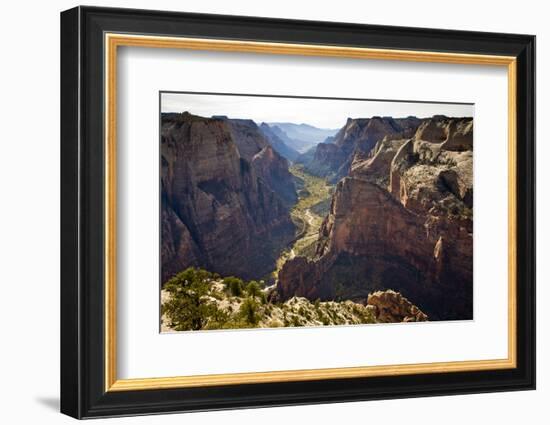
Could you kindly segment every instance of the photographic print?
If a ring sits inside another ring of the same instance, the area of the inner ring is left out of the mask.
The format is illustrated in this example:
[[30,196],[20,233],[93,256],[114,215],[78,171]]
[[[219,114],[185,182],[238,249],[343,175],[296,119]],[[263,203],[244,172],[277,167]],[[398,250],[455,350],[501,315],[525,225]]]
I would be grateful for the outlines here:
[[535,37],[531,35],[388,26],[79,6],[61,13],[61,182],[61,340],[60,411],[77,419],[387,399],[534,389],[536,368],[535,71]]
[[473,105],[449,103],[178,92],[160,92],[160,272],[161,332],[231,329],[350,325],[473,319]]

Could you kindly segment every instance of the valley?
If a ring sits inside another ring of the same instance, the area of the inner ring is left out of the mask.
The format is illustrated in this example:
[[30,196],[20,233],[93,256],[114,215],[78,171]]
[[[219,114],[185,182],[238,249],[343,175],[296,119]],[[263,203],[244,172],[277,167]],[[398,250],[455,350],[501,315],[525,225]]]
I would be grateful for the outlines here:
[[334,191],[334,185],[329,184],[325,179],[315,176],[304,170],[303,165],[298,164],[294,164],[289,167],[289,170],[294,177],[298,196],[298,201],[290,210],[291,219],[296,226],[297,230],[296,236],[282,252],[276,261],[276,267],[267,280],[271,283],[276,283],[278,278],[279,273],[286,261],[295,257],[300,256],[310,258],[314,258],[320,228],[323,221],[329,211],[331,198]]
[[186,112],[163,114],[161,133],[161,263],[163,330],[229,329],[247,327],[310,326],[430,320],[471,320],[473,312],[473,118],[436,115],[429,118],[393,117],[348,118],[341,130],[323,130],[304,124],[268,123],[222,115],[200,116]]

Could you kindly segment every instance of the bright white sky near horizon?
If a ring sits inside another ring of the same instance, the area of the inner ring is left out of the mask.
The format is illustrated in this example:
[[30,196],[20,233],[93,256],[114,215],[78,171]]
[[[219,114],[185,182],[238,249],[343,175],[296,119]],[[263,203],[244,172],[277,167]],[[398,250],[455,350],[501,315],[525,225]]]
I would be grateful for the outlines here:
[[210,117],[214,115],[224,115],[230,118],[252,119],[258,124],[265,122],[288,122],[297,124],[306,123],[319,128],[338,129],[342,127],[348,118],[369,118],[373,116],[390,116],[394,118],[413,116],[420,118],[430,117],[434,115],[442,115],[458,117],[473,117],[474,105],[452,104],[421,103],[394,101],[314,99],[300,99],[292,98],[222,95],[175,93],[161,93],[161,112],[186,112],[205,117]]

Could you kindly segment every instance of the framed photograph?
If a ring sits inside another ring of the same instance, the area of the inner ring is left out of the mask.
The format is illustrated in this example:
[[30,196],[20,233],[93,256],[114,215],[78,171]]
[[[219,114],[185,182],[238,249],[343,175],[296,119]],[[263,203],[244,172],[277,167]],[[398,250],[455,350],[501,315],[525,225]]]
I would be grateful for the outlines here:
[[61,190],[62,194],[61,365],[61,412],[81,418],[531,389],[535,389],[535,89],[535,36],[119,9],[79,7],[61,13]]

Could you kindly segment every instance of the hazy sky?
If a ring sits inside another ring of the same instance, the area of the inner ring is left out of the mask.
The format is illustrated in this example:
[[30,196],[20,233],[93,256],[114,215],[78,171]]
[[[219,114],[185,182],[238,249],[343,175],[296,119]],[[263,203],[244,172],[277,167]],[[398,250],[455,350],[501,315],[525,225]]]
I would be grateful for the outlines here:
[[315,99],[305,99],[224,95],[215,95],[172,93],[161,93],[161,112],[182,112],[186,111],[199,116],[210,117],[214,115],[225,115],[231,118],[245,118],[254,120],[258,124],[265,122],[277,122],[306,123],[321,128],[339,128],[343,126],[348,118],[369,118],[373,116],[390,116],[398,118],[412,115],[421,118],[440,114],[450,116],[473,116],[473,105],[425,103],[382,101]]

